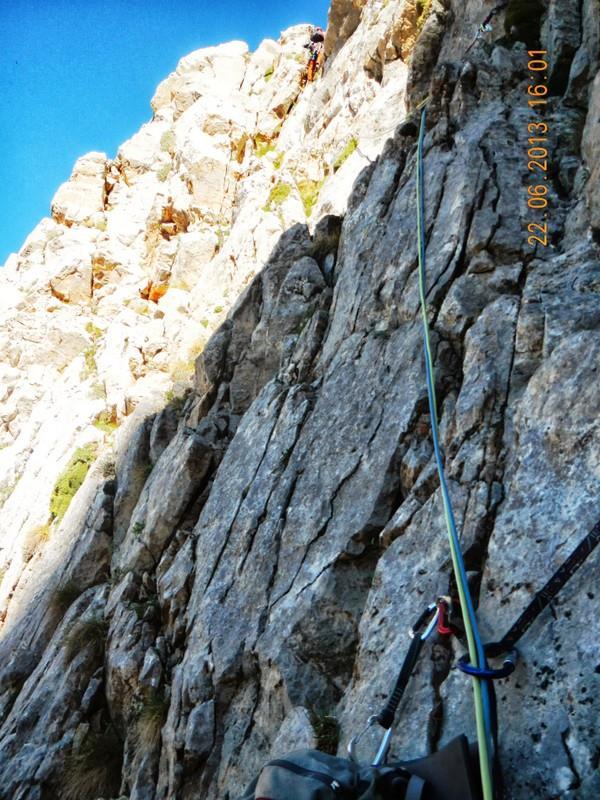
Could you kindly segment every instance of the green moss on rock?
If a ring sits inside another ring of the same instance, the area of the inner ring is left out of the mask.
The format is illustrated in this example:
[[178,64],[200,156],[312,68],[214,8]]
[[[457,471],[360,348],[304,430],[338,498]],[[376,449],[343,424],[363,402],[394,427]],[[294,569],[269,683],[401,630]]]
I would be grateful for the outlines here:
[[265,136],[261,134],[257,134],[254,138],[254,144],[256,156],[260,158],[264,157],[267,154],[275,150],[275,146],[270,138]]
[[333,164],[333,171],[336,172],[356,149],[358,144],[357,140],[355,138],[351,138],[346,145],[341,153],[338,155]]
[[280,206],[290,195],[292,188],[289,184],[279,181],[271,190],[267,202],[262,210],[271,211],[275,208]]
[[74,496],[84,481],[90,466],[96,458],[96,444],[91,444],[76,450],[63,473],[59,477],[53,490],[50,501],[50,513],[52,518],[58,522],[62,520]]
[[319,194],[324,181],[323,180],[317,181],[307,179],[298,182],[297,185],[299,193],[303,203],[305,212],[307,217],[311,216],[314,207],[318,199]]
[[117,429],[118,425],[115,415],[108,411],[105,411],[100,413],[93,423],[94,427],[108,434],[112,433]]
[[421,31],[430,13],[431,9],[431,4],[432,0],[417,0],[416,5],[417,18],[416,21],[418,30]]

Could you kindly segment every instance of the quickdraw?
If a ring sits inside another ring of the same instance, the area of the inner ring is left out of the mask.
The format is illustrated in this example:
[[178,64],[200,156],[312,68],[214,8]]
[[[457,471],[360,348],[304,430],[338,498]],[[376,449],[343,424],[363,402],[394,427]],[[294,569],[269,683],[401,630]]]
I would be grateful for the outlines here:
[[[450,597],[444,595],[428,605],[407,633],[411,642],[392,691],[382,711],[369,717],[363,730],[351,739],[347,748],[350,759],[357,765],[361,763],[358,752],[358,743],[373,726],[378,725],[385,730],[372,763],[375,768],[385,763],[390,748],[393,725],[396,713],[420,654],[424,643],[436,631],[441,636],[461,635],[458,627],[451,620],[455,606]],[[479,679],[494,680],[507,677],[515,671],[519,656],[516,643],[590,555],[600,542],[600,520],[534,597],[505,635],[497,642],[484,645],[486,656],[493,658],[504,654],[502,667],[494,669],[488,667],[481,669],[468,663],[468,654],[463,655],[457,662],[457,666],[462,672]]]
[[507,7],[508,3],[508,0],[506,0],[495,7],[486,17],[480,25],[474,38],[466,50],[465,55],[469,52],[476,42],[481,39],[484,34],[492,31],[493,29],[492,22],[494,17]]

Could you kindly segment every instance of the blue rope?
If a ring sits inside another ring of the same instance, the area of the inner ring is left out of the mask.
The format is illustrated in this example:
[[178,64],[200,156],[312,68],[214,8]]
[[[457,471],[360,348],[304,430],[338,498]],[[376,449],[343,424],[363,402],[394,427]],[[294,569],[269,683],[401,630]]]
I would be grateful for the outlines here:
[[[484,648],[478,628],[473,603],[469,589],[467,576],[452,506],[447,484],[439,439],[433,370],[426,308],[424,303],[426,282],[426,252],[424,223],[425,217],[422,150],[426,124],[426,109],[422,109],[417,154],[417,164],[418,226],[419,273],[421,281],[425,363],[428,400],[431,419],[432,437],[435,457],[446,514],[447,523],[455,554],[454,564],[457,571],[456,580],[463,585],[466,607],[462,611],[468,615],[472,631],[477,657],[477,667],[484,672],[488,670]],[[488,753],[492,754],[494,750],[494,740],[492,732],[490,688],[487,680],[481,680],[482,701],[485,733],[487,741]]]

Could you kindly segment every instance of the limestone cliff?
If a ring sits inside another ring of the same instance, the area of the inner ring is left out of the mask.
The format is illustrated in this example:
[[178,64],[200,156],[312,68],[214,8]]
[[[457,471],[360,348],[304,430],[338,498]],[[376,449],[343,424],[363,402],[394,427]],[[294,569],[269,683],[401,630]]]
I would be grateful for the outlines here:
[[[317,742],[324,713],[339,720],[339,751],[382,699],[407,646],[407,629],[426,603],[450,587],[450,562],[429,432],[416,278],[415,174],[416,106],[429,95],[425,154],[429,292],[442,431],[450,485],[485,638],[499,637],[599,516],[598,358],[600,353],[599,6],[596,0],[510,3],[466,53],[492,3],[467,0],[332,0],[324,75],[301,90],[308,26],[296,26],[251,52],[239,41],[189,54],[155,92],[152,119],[109,160],[101,152],[83,156],[54,198],[51,211],[0,273],[0,576],[0,797],[9,800],[82,800],[122,796],[134,800],[234,798],[266,757]],[[597,555],[522,640],[519,670],[499,687],[502,758],[510,800],[599,796]],[[434,642],[416,671],[393,741],[393,756],[420,756],[462,730],[474,737],[469,681],[452,667],[463,646],[456,640]],[[529,245],[528,92],[527,48],[548,51],[549,245]]]

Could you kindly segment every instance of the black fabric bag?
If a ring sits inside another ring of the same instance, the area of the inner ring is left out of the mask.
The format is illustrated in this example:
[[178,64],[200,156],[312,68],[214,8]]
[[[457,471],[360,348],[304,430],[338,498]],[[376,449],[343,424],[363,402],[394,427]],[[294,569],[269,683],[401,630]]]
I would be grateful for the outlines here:
[[267,763],[239,800],[479,800],[480,796],[474,776],[466,737],[460,735],[438,752],[422,759],[379,767],[358,766],[347,759],[329,755],[313,750],[298,750]]

